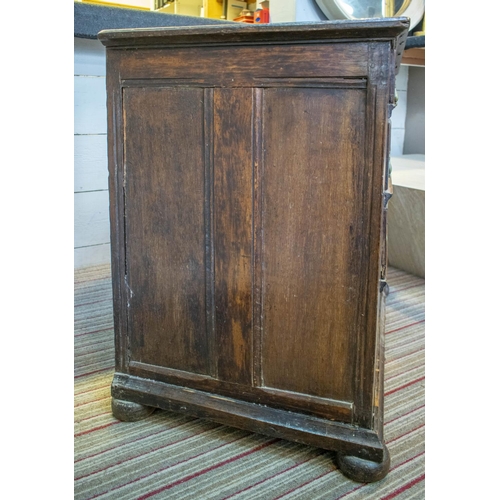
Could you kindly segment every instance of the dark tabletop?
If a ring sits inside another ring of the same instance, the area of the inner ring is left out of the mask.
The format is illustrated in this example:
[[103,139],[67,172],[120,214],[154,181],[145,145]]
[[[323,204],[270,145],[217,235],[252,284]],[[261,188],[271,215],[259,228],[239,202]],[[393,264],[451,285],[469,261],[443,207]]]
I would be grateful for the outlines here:
[[[216,25],[234,23],[229,21],[198,17],[139,10],[74,2],[74,36],[80,38],[97,39],[97,34],[100,30],[133,28],[181,26]],[[411,36],[407,38],[405,49],[425,47],[425,36]]]
[[80,38],[97,39],[97,33],[102,30],[107,29],[118,29],[152,27],[182,26],[207,25],[234,23],[228,21],[164,13],[98,5],[74,2],[74,36]]

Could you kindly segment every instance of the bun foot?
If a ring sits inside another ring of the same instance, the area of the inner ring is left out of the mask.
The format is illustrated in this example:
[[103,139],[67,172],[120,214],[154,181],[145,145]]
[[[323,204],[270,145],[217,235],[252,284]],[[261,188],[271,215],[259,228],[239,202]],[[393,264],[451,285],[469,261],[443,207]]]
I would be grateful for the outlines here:
[[138,421],[147,417],[153,412],[155,408],[153,407],[146,406],[133,402],[112,398],[112,412],[115,418],[122,421],[129,422]]
[[354,481],[362,483],[366,483],[378,481],[386,476],[390,467],[390,456],[387,448],[384,444],[383,459],[380,463],[350,455],[343,454],[342,452],[337,452],[337,459],[338,465],[342,473],[348,478]]

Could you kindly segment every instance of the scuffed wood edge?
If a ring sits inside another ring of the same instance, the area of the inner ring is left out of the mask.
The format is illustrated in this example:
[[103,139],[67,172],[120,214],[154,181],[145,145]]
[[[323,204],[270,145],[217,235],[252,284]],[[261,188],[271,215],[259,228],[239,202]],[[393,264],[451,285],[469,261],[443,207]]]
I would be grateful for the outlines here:
[[188,414],[196,417],[209,419],[230,426],[329,450],[339,451],[378,462],[382,461],[384,446],[376,432],[353,426],[315,417],[264,406],[214,394],[123,374],[115,373],[111,390],[113,398]]
[[350,39],[393,39],[405,34],[409,26],[409,18],[387,18],[385,19],[357,21],[344,20],[309,23],[286,23],[247,25],[246,24],[180,27],[150,28],[103,30],[98,33],[97,38],[107,47],[123,47],[187,45],[194,46],[199,45],[227,43],[250,43],[254,45],[260,43],[273,43],[325,41],[340,39],[344,42]]

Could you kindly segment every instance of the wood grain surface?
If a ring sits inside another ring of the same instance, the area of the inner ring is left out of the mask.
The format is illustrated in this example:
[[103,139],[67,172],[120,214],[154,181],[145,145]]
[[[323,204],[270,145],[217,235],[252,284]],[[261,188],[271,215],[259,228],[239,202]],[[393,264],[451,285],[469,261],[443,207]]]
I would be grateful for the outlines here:
[[170,89],[125,89],[124,94],[124,132],[126,213],[125,228],[127,241],[126,270],[129,301],[128,320],[132,358],[139,361],[199,373],[208,373],[205,289],[205,239],[204,202],[203,89]]
[[323,397],[351,401],[354,364],[349,362],[352,346],[349,340],[360,326],[357,319],[357,299],[365,271],[359,252],[367,237],[362,215],[366,210],[361,194],[365,190],[366,175],[356,175],[356,169],[366,170],[363,159],[365,98],[363,90],[337,89],[267,89],[264,93],[264,115],[263,120],[265,153],[263,171],[263,305],[264,311],[263,378],[266,386]]

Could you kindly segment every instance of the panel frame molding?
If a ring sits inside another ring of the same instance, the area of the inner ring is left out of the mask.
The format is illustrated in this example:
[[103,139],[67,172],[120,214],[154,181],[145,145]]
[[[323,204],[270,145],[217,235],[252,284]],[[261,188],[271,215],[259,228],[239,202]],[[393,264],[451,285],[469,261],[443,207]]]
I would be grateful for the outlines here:
[[[316,88],[327,89],[360,89],[366,92],[367,103],[366,107],[367,123],[371,122],[370,113],[375,115],[375,108],[371,109],[370,98],[374,107],[377,97],[377,89],[372,83],[376,76],[373,72],[375,67],[373,63],[368,74],[355,77],[282,77],[255,77],[252,82],[246,85],[235,83],[222,86],[214,84],[211,79],[189,78],[161,78],[121,79],[119,83],[120,102],[123,108],[123,90],[129,88],[159,89],[180,88],[194,88],[203,89],[204,135],[205,139],[204,164],[205,177],[204,192],[206,304],[207,336],[209,340],[209,376],[179,370],[163,368],[133,360],[130,351],[130,344],[118,348],[122,353],[121,361],[124,373],[139,375],[145,373],[160,381],[190,385],[202,381],[205,388],[208,380],[219,390],[229,395],[239,392],[237,384],[223,383],[217,379],[215,320],[215,284],[214,214],[214,156],[213,145],[214,93],[217,89],[230,88],[249,88],[252,98],[252,154],[253,158],[252,213],[252,337],[251,341],[252,377],[253,389],[249,401],[256,397],[265,404],[288,406],[292,410],[306,411],[312,405],[317,413],[354,424],[373,425],[372,405],[361,400],[345,401],[311,396],[266,386],[262,377],[262,325],[263,311],[262,288],[262,192],[263,184],[262,111],[265,88],[298,89]],[[365,356],[358,353],[352,381],[354,394],[360,394],[363,384],[373,386],[373,379],[366,381],[360,360]],[[124,300],[128,300],[127,265],[127,239],[125,227],[123,232],[125,273],[123,277]],[[375,131],[371,135],[367,133],[365,139],[365,149],[374,155]],[[365,340],[361,335],[353,349],[359,352],[366,350]],[[126,221],[127,215],[125,194],[123,194],[123,213]],[[371,156],[365,156],[366,165],[373,164]],[[366,308],[368,290],[364,296],[362,308]],[[291,404],[294,398],[305,403]],[[126,338],[130,340],[127,319]],[[123,130],[123,119],[118,125],[119,130]]]

